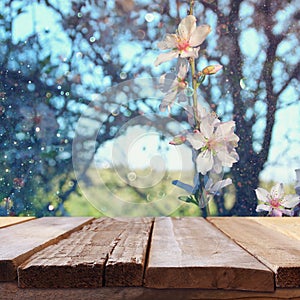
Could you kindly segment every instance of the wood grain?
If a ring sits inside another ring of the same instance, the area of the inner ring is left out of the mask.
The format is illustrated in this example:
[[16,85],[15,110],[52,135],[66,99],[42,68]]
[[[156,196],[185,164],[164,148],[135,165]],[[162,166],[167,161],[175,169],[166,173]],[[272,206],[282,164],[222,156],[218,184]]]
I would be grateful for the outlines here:
[[140,218],[138,219],[128,219],[124,229],[125,229],[119,237],[119,240],[108,259],[105,270],[105,285],[117,287],[120,286],[142,286],[143,282],[143,278],[146,259],[146,255],[152,227],[153,223],[153,218]]
[[250,217],[250,219],[255,221],[261,224],[266,227],[269,227],[271,230],[280,232],[294,239],[300,240],[300,218],[298,217],[291,218],[289,217],[278,218],[274,217]]
[[[137,285],[142,283],[144,258],[146,251],[149,228],[151,228],[151,220],[138,218],[134,219],[123,219],[101,218],[86,226],[82,230],[75,232],[66,239],[41,251],[32,257],[18,268],[18,274],[19,286],[23,288],[61,288],[100,287],[104,285],[106,280],[108,285],[122,285],[126,284],[131,285]],[[108,262],[108,270],[104,272],[107,260]],[[103,277],[105,273],[107,280]],[[127,246],[126,251],[123,246]]]
[[258,222],[250,218],[236,217],[230,217],[226,218],[209,218],[210,223],[211,222],[237,243],[253,255],[272,270],[275,274],[276,287],[300,287],[300,241],[292,237],[277,230],[277,226],[267,226],[265,221]]
[[14,225],[16,224],[26,222],[35,219],[34,217],[0,217],[0,228],[2,228]]
[[91,221],[94,218],[80,217],[69,218],[65,217],[45,217],[47,218],[36,219],[31,221],[0,229],[0,281],[7,281],[14,280],[17,275],[17,267],[34,253],[52,244],[65,237],[73,231],[77,230],[85,224]]
[[272,272],[248,253],[242,249],[226,236],[205,220],[201,218],[156,218],[154,225],[148,263],[145,276],[145,286],[153,288],[193,288],[216,289],[228,289],[262,291],[274,291],[274,276]]

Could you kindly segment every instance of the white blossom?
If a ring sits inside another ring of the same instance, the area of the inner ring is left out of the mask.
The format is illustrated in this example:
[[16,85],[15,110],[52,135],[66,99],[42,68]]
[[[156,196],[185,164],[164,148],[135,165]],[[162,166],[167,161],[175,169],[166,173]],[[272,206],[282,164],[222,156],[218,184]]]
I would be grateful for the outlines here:
[[181,21],[178,27],[176,34],[167,34],[164,40],[158,43],[158,48],[162,50],[166,50],[171,49],[171,52],[162,53],[158,56],[155,62],[156,66],[166,61],[179,57],[179,56],[183,58],[192,57],[196,58],[201,45],[211,30],[210,26],[206,25],[203,25],[196,27],[196,19],[193,15],[189,15]]
[[293,213],[292,209],[300,203],[300,195],[284,195],[283,183],[279,183],[272,187],[270,192],[262,188],[255,189],[256,195],[259,201],[264,203],[257,205],[256,211],[258,212],[267,211],[270,216],[282,216],[283,214],[291,216]]
[[216,118],[214,119],[208,117],[201,119],[200,130],[186,136],[188,141],[189,141],[193,148],[199,151],[199,153],[196,158],[197,169],[201,174],[205,175],[208,171],[212,171],[216,173],[221,173],[223,167],[232,167],[232,164],[238,161],[239,157],[235,149],[239,140],[238,136],[234,133],[235,123],[234,121],[222,122],[218,122]]
[[160,106],[160,110],[163,111],[168,107],[169,109],[172,105],[177,97],[179,102],[183,102],[187,100],[187,96],[185,94],[185,90],[188,86],[188,82],[186,81],[186,77],[188,70],[188,61],[179,57],[177,65],[177,73],[168,73],[161,76],[160,81],[160,88],[165,95]]

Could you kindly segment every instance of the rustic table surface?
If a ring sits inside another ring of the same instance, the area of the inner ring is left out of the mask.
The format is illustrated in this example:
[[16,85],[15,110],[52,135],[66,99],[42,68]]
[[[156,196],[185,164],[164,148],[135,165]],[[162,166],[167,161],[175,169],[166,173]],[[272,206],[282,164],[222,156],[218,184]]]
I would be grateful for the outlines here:
[[168,217],[150,218],[102,218],[96,219],[88,217],[49,217],[41,218],[1,217],[0,225],[0,299],[173,299],[300,299],[300,218],[213,217],[205,219],[199,217],[173,218]]

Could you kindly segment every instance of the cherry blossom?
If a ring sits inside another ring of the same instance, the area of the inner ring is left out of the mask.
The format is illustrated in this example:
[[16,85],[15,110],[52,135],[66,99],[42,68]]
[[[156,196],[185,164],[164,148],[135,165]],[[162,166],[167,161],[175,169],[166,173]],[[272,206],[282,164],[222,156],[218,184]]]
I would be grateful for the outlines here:
[[182,189],[183,189],[191,195],[187,197],[183,195],[180,199],[186,202],[192,202],[202,207],[206,206],[210,199],[218,193],[225,187],[231,184],[232,184],[232,180],[229,178],[222,180],[218,181],[214,183],[212,179],[208,178],[205,184],[205,186],[203,190],[204,191],[203,195],[202,193],[198,194],[197,199],[196,197],[197,191],[200,191],[200,187],[199,174],[196,174],[194,180],[194,186],[184,183],[179,180],[174,180],[172,183],[176,186]]
[[[222,180],[215,182],[205,174],[211,171],[215,173],[221,173],[223,167],[231,167],[233,163],[237,162],[239,158],[235,149],[239,140],[238,136],[234,134],[235,121],[221,122],[214,112],[208,112],[198,101],[197,90],[204,80],[207,75],[213,75],[222,69],[222,65],[210,65],[198,72],[196,62],[201,45],[211,30],[210,26],[206,25],[196,26],[196,19],[194,15],[189,15],[181,21],[175,34],[167,34],[164,40],[158,43],[158,48],[162,50],[169,50],[159,55],[155,61],[155,65],[157,66],[164,62],[177,58],[178,60],[176,73],[167,73],[160,77],[160,90],[165,93],[164,97],[160,106],[161,111],[169,110],[177,98],[179,102],[187,100],[189,95],[192,106],[185,107],[191,129],[174,137],[170,144],[175,145],[187,144],[192,148],[192,159],[195,164],[197,170],[194,178],[194,182],[193,186],[174,179],[172,183],[178,187],[183,189],[191,195],[187,196],[180,196],[179,199],[186,202],[195,204],[202,208],[206,206],[208,201],[223,188],[232,183],[231,179]],[[190,80],[190,87],[187,78],[188,68],[190,65]],[[191,2],[191,14],[193,11],[194,2]]]
[[158,48],[162,50],[166,50],[171,49],[171,52],[162,53],[158,56],[154,64],[157,66],[162,63],[178,57],[186,58],[189,57],[197,58],[200,46],[203,42],[211,30],[210,25],[201,25],[196,28],[196,19],[193,15],[189,15],[181,21],[178,27],[176,34],[167,34],[164,40],[158,43]]
[[279,183],[272,187],[270,192],[262,188],[258,188],[255,190],[257,198],[260,201],[264,203],[257,205],[256,211],[259,212],[265,211],[268,212],[268,215],[281,217],[283,214],[291,216],[293,215],[293,208],[300,203],[300,195],[284,195],[283,183]]
[[193,148],[199,151],[196,158],[197,171],[203,175],[205,175],[208,171],[212,171],[216,173],[221,173],[223,167],[232,167],[232,164],[238,161],[239,157],[235,149],[239,140],[238,136],[234,134],[235,123],[234,121],[222,122],[216,122],[217,119],[211,120],[212,119],[207,117],[201,120],[200,129],[191,134],[187,135],[187,140],[189,141]]

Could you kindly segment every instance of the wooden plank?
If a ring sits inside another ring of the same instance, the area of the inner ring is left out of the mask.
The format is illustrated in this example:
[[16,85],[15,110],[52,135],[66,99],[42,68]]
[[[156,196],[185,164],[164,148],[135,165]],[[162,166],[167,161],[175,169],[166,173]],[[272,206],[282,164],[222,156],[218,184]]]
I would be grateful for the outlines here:
[[228,289],[262,291],[274,291],[274,274],[266,267],[245,251],[212,225],[202,218],[185,218],[181,219],[177,218],[156,218],[154,225],[148,263],[145,276],[145,286],[153,288],[193,288],[216,289]]
[[262,224],[250,218],[238,217],[229,217],[227,218],[209,218],[210,223],[211,222],[237,243],[253,255],[272,270],[275,274],[276,287],[300,287],[300,241]]
[[44,218],[36,219],[31,221],[0,229],[0,281],[10,281],[15,279],[17,274],[17,267],[34,253],[52,244],[65,237],[73,231],[77,230],[85,224],[91,221],[94,218],[80,217],[75,217],[71,218],[65,217],[46,217]]
[[53,289],[46,288],[42,289],[20,289],[15,282],[7,282],[3,283],[0,283],[0,292],[1,300],[27,300],[38,299],[49,300],[58,299],[56,300],[65,299],[80,300],[103,299],[122,300],[126,299],[135,300],[164,300],[168,299],[173,300],[188,300],[203,299],[207,300],[211,299],[218,300],[229,300],[234,299],[255,300],[259,299],[261,300],[296,299],[300,300],[300,289],[277,289],[273,292],[262,292],[240,291],[225,290],[193,289],[154,289],[142,287],[114,287],[92,288]]
[[295,239],[300,240],[300,218],[296,217],[292,218],[288,217],[279,218],[273,217],[248,217],[251,219],[263,225],[264,226],[268,227],[272,230],[280,232],[290,237]]
[[14,225],[16,224],[26,222],[35,219],[34,217],[0,217],[0,228],[2,228]]
[[[32,257],[18,268],[18,274],[19,286],[23,288],[60,288],[101,287],[105,285],[104,272],[107,277],[107,285],[115,284],[120,285],[124,284],[133,285],[141,283],[144,273],[140,270],[144,263],[144,257],[147,245],[146,237],[149,233],[147,228],[151,226],[151,222],[140,218],[134,219],[123,219],[101,218],[86,226],[80,231],[75,232],[66,239],[41,251]],[[121,254],[121,250],[128,246],[125,258]],[[108,274],[105,270],[105,264],[109,259]],[[143,238],[140,243],[137,241],[133,242],[135,238]],[[147,232],[138,234],[138,228]],[[138,245],[144,248],[137,249]],[[133,236],[129,237],[131,231]],[[127,272],[128,278],[125,278]]]
[[95,287],[102,287],[104,266],[108,254],[113,247],[113,241],[120,233],[122,229],[113,225],[112,219],[103,219],[96,220],[85,226],[79,231],[73,233],[66,239],[60,241],[60,242],[50,246],[34,255],[27,261],[18,268],[18,281],[19,287],[26,288],[30,287],[39,288]]
[[109,257],[106,265],[105,274],[105,285],[114,287],[121,286],[143,286],[143,278],[145,266],[147,250],[153,223],[153,218],[142,218],[131,220],[126,225],[125,229],[120,236],[118,242]]

